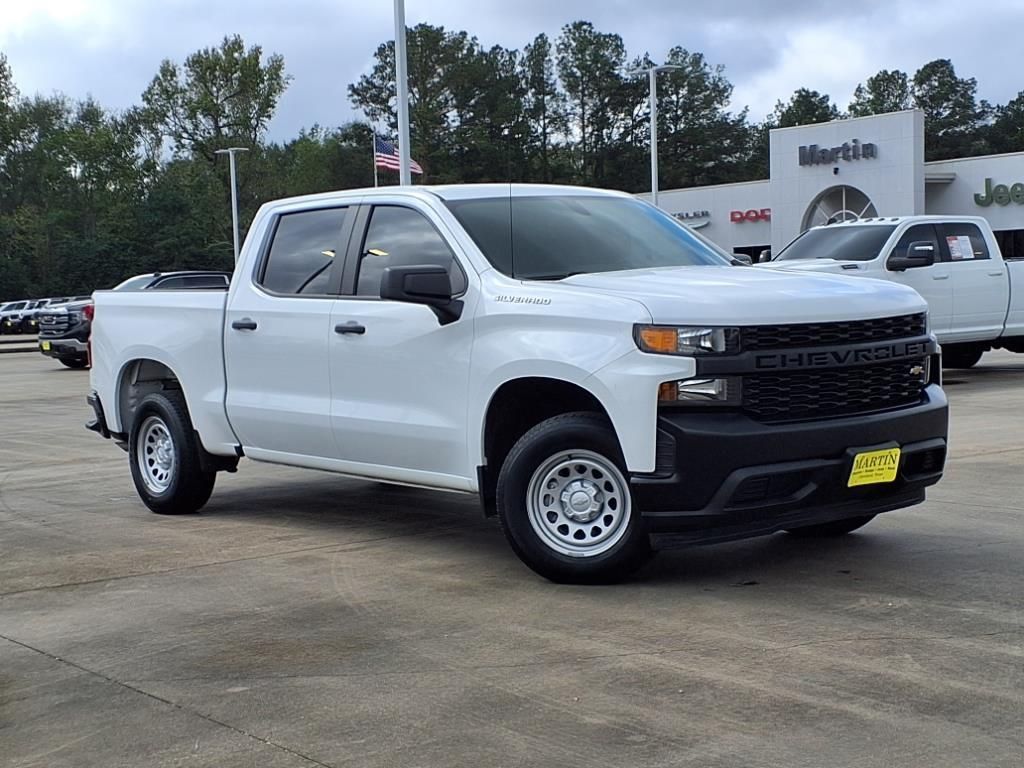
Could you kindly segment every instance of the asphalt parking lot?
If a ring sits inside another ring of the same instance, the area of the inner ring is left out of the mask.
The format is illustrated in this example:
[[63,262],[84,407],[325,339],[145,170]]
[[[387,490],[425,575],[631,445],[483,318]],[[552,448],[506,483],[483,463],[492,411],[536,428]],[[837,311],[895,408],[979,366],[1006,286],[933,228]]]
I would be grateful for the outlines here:
[[953,408],[952,451],[947,476],[922,507],[887,514],[842,541],[813,542],[781,536],[662,554],[630,584],[595,588],[556,586],[540,580],[515,559],[494,523],[480,519],[473,498],[393,488],[328,475],[243,462],[238,475],[221,475],[212,501],[200,516],[167,519],[145,511],[131,487],[125,453],[82,429],[89,375],[33,354],[0,355],[0,764],[11,766],[691,766],[695,768],[769,766],[1021,766],[1024,762],[1024,388],[1024,357],[990,353],[977,369],[946,376]]

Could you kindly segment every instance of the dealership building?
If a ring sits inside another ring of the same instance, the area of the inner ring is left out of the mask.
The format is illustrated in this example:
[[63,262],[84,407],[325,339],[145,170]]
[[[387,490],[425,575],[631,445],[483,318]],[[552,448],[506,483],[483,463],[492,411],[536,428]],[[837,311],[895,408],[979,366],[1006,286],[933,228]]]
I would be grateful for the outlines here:
[[775,254],[802,231],[817,225],[858,218],[927,214],[981,216],[989,220],[1006,258],[1024,258],[1024,152],[930,162],[924,162],[925,115],[917,109],[888,114],[773,130],[770,134],[769,180],[660,191],[658,204],[728,251],[755,255],[768,248]]

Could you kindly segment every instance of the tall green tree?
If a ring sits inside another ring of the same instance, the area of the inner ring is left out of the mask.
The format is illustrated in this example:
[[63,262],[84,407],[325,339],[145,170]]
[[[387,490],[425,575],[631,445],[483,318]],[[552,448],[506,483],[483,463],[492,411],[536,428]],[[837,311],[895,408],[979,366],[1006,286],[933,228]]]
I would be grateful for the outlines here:
[[[423,166],[428,179],[433,182],[500,180],[519,177],[527,128],[523,108],[523,85],[519,76],[519,53],[497,46],[485,51],[476,39],[465,32],[451,32],[442,27],[420,24],[408,31],[407,42],[411,155]],[[372,70],[349,87],[350,100],[372,123],[381,124],[393,137],[397,132],[396,95],[393,40],[378,46]]]
[[784,128],[832,121],[840,118],[841,114],[828,95],[805,88],[799,88],[793,94],[788,103],[777,102],[775,109],[768,121],[775,127]]
[[565,98],[558,85],[555,73],[554,49],[546,34],[542,33],[525,47],[521,65],[524,90],[524,112],[529,132],[525,149],[531,163],[529,178],[537,181],[550,182],[561,175],[555,168],[555,144],[565,140],[567,125]]
[[618,34],[598,32],[590,22],[578,21],[564,27],[556,43],[558,73],[566,93],[572,133],[579,138],[578,173],[582,183],[601,183],[606,179],[603,164],[607,150],[617,140],[616,129],[621,127],[621,103],[624,87],[622,70],[626,61],[626,51],[622,39]]
[[257,45],[246,48],[241,36],[235,35],[224,38],[219,46],[202,49],[188,56],[182,66],[170,60],[163,61],[157,74],[142,96],[148,119],[170,143],[176,154],[203,158],[213,164],[216,150],[238,142],[251,148],[260,141],[291,78],[285,74],[283,57],[275,53],[264,59],[262,48]]
[[913,80],[913,104],[924,112],[926,132],[925,141],[925,160],[938,160],[986,153],[987,149],[981,128],[991,109],[983,102],[979,103],[976,96],[977,84],[975,78],[961,78],[957,76],[952,63],[949,59],[937,59],[922,66],[915,74]]
[[989,147],[992,152],[1000,153],[1024,151],[1024,91],[1020,91],[1017,96],[1006,104],[996,108],[995,117],[990,127],[988,135]]
[[900,70],[883,70],[867,79],[866,84],[858,84],[848,110],[851,117],[858,117],[882,114],[910,109],[912,105],[912,95],[908,75]]
[[725,76],[723,66],[710,66],[703,54],[676,47],[668,53],[665,63],[681,67],[659,75],[659,155],[661,160],[660,177],[665,187],[680,187],[736,181],[748,177],[752,148],[746,108],[735,114],[728,110],[733,88]]

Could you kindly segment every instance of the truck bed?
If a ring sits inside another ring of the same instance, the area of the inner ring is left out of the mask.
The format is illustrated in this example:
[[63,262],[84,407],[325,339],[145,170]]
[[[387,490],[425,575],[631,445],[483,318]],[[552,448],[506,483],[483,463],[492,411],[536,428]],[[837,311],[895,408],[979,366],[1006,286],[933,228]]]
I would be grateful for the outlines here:
[[121,381],[133,375],[133,362],[142,359],[158,361],[173,372],[189,371],[182,388],[194,426],[207,450],[213,454],[232,455],[237,442],[228,423],[225,410],[225,375],[223,363],[224,316],[228,293],[224,291],[198,290],[173,291],[99,291],[95,293],[95,316],[92,332],[94,368],[92,374],[93,385],[106,409],[107,422],[112,431],[126,433],[130,427],[121,420],[122,403],[117,400]]

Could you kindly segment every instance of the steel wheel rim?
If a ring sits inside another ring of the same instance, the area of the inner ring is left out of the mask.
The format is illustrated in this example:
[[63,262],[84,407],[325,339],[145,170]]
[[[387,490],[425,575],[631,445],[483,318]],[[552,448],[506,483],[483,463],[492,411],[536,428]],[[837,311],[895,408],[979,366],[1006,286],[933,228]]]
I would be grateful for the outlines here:
[[527,491],[527,511],[531,526],[541,541],[549,548],[563,555],[580,558],[596,557],[614,547],[625,535],[630,520],[631,504],[628,483],[619,469],[612,461],[592,451],[577,450],[559,452],[541,463],[531,476]]
[[148,490],[155,494],[164,493],[170,486],[173,479],[177,461],[174,443],[169,429],[164,421],[158,416],[148,416],[139,430],[136,446],[137,464],[144,483]]

